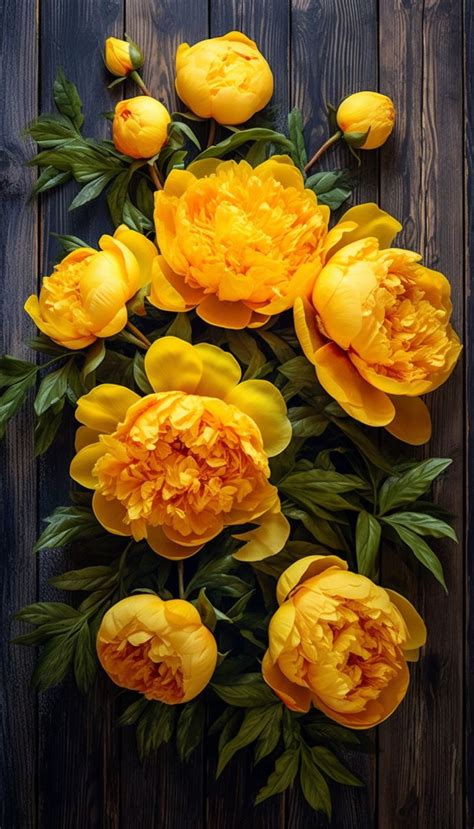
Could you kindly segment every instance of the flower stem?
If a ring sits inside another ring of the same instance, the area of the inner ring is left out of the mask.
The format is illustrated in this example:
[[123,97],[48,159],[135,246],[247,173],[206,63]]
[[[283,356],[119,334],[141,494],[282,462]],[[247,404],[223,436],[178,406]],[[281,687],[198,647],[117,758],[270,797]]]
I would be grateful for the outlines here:
[[152,344],[150,340],[134,325],[129,321],[128,321],[126,326],[129,330],[132,333],[143,343],[146,348],[149,348]]
[[130,73],[130,77],[137,85],[144,94],[150,97],[152,96],[150,91],[145,84],[142,78],[136,70],[135,70]]
[[304,171],[307,172],[319,159],[324,153],[342,137],[342,131],[339,130],[331,136],[315,153],[310,159],[304,167]]
[[155,165],[156,164],[148,165],[150,170],[150,175],[152,179],[155,186],[156,190],[162,190],[163,186],[160,179],[158,171]]
[[185,599],[184,578],[184,563],[182,559],[177,562],[178,568],[178,584],[179,596],[181,599]]
[[216,121],[212,118],[210,119],[209,128],[209,132],[208,136],[207,147],[209,147],[213,145],[215,141],[216,131]]

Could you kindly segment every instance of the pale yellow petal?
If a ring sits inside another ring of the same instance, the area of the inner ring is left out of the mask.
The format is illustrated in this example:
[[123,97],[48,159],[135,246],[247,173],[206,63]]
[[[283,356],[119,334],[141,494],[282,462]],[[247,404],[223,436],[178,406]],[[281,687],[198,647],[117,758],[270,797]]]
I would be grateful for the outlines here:
[[233,355],[215,346],[205,343],[201,343],[193,347],[202,361],[202,376],[195,391],[196,394],[224,399],[241,380],[241,370],[239,364]]
[[277,600],[280,605],[285,601],[294,588],[306,580],[322,573],[329,568],[338,568],[342,570],[348,570],[348,563],[336,555],[329,554],[327,555],[314,555],[306,556],[296,561],[285,570],[281,575],[277,584]]

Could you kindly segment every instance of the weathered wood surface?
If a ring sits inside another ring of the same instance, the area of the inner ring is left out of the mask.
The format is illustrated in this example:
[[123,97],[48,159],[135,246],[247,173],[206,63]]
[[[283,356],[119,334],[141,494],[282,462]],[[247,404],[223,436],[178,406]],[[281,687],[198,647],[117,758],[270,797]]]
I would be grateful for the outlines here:
[[[255,38],[270,61],[276,80],[276,99],[283,115],[294,104],[303,109],[309,146],[317,146],[325,133],[325,104],[360,88],[380,89],[393,97],[399,114],[396,135],[381,153],[366,154],[356,200],[377,200],[405,223],[400,244],[422,251],[427,264],[446,273],[452,282],[456,328],[467,342],[469,237],[474,226],[467,213],[469,191],[465,115],[472,115],[472,91],[462,63],[472,64],[472,6],[459,0],[132,0],[38,0],[5,0],[1,13],[3,118],[0,173],[5,212],[0,226],[2,350],[25,356],[21,340],[32,330],[20,307],[55,255],[50,231],[71,232],[92,243],[109,227],[105,212],[88,207],[68,215],[66,189],[32,204],[27,199],[34,173],[21,165],[32,149],[21,140],[20,129],[41,109],[51,107],[52,78],[58,64],[78,84],[92,130],[99,132],[98,117],[121,92],[108,93],[99,52],[106,35],[127,32],[142,45],[147,56],[145,80],[157,96],[174,108],[173,57],[178,44],[237,28]],[[2,628],[6,643],[2,653],[2,741],[0,829],[84,829],[176,829],[191,825],[201,829],[324,827],[325,821],[311,813],[296,793],[269,802],[253,810],[251,803],[259,782],[246,757],[231,764],[218,783],[213,782],[214,757],[201,750],[184,769],[166,747],[142,769],[136,757],[133,735],[114,728],[114,714],[104,682],[84,701],[71,683],[35,698],[28,686],[34,654],[7,644],[14,631],[10,613],[27,602],[54,596],[46,581],[61,565],[62,553],[49,553],[36,562],[31,551],[40,520],[67,497],[70,435],[35,468],[32,458],[32,421],[27,409],[11,426],[1,450]],[[454,458],[453,469],[438,488],[438,499],[456,514],[461,545],[438,545],[447,575],[449,597],[425,574],[419,581],[387,556],[383,564],[384,579],[414,599],[427,619],[430,637],[422,662],[413,669],[411,691],[402,708],[379,730],[377,758],[356,762],[368,785],[364,790],[334,790],[334,827],[472,827],[474,818],[468,816],[469,765],[465,765],[463,735],[470,722],[463,688],[469,669],[464,633],[467,610],[467,419],[465,365],[460,364],[449,384],[432,398],[435,433],[429,452]],[[347,163],[343,147],[323,164]]]

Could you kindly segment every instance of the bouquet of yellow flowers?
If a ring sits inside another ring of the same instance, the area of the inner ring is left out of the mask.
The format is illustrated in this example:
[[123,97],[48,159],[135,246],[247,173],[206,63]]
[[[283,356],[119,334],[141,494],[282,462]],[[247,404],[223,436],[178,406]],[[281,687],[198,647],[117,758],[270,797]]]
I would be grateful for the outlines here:
[[[149,91],[139,73],[145,58],[136,42],[108,38],[104,58],[116,84],[128,79],[138,86],[139,96],[120,101],[112,114],[112,140],[97,141],[82,135],[82,104],[76,87],[59,71],[53,88],[58,114],[42,114],[27,130],[38,145],[36,195],[73,178],[82,185],[69,209],[90,205],[105,192],[114,230],[93,241],[60,234],[63,256],[24,307],[40,332],[29,345],[49,360],[29,363],[7,355],[0,360],[0,433],[36,384],[36,453],[48,451],[73,408],[77,426],[70,475],[75,484],[69,504],[55,510],[37,543],[37,551],[70,546],[81,567],[54,576],[54,587],[81,594],[78,603],[43,602],[20,609],[16,618],[34,626],[16,641],[42,647],[32,681],[41,690],[60,682],[71,669],[82,693],[90,690],[98,665],[120,689],[121,725],[135,725],[141,757],[173,738],[184,761],[205,737],[218,737],[218,775],[238,750],[253,744],[256,764],[266,758],[271,772],[255,803],[287,789],[297,778],[311,807],[331,813],[328,779],[353,786],[361,783],[337,756],[351,729],[363,731],[389,718],[408,692],[410,663],[427,640],[424,623],[408,599],[378,584],[380,550],[386,546],[410,567],[417,559],[445,587],[442,566],[426,537],[456,537],[427,493],[450,459],[413,459],[405,448],[429,441],[432,423],[423,396],[448,380],[462,348],[451,324],[450,286],[445,276],[421,263],[418,253],[392,246],[401,224],[373,203],[338,210],[350,197],[355,178],[351,170],[313,171],[321,155],[341,139],[360,165],[360,152],[382,147],[394,128],[395,110],[389,97],[368,90],[352,94],[329,112],[330,137],[308,158],[300,110],[288,115],[288,135],[273,129],[273,73],[255,43],[238,31],[191,45],[181,44],[176,55],[176,91],[185,109],[171,114]],[[390,432],[379,442],[376,426]],[[360,733],[350,743],[366,745]]]

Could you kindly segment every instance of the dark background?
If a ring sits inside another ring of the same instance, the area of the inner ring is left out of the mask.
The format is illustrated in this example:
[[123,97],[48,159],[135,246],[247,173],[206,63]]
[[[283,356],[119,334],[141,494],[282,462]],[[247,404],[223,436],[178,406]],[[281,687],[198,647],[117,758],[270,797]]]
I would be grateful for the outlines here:
[[[379,89],[393,98],[399,115],[395,135],[380,153],[363,153],[363,171],[354,201],[375,200],[405,223],[398,245],[422,251],[427,265],[441,270],[452,280],[455,328],[467,343],[469,271],[468,164],[466,47],[472,42],[473,3],[457,0],[205,0],[4,0],[0,13],[2,126],[0,172],[4,207],[0,224],[2,350],[27,359],[32,355],[21,342],[34,331],[22,308],[23,301],[38,285],[58,251],[50,231],[75,234],[93,245],[109,225],[104,211],[94,203],[69,215],[67,209],[75,184],[32,203],[27,198],[37,172],[22,165],[35,148],[20,137],[21,129],[41,110],[52,110],[51,84],[58,64],[79,87],[87,116],[85,132],[110,131],[98,114],[111,109],[123,89],[107,91],[100,50],[107,35],[128,33],[141,44],[147,57],[144,77],[152,92],[174,108],[174,56],[177,45],[237,28],[254,37],[271,64],[276,80],[275,98],[284,114],[294,104],[303,108],[309,150],[318,147],[327,134],[324,103],[361,89]],[[13,610],[38,599],[62,598],[48,586],[47,579],[65,565],[61,551],[44,553],[36,559],[31,551],[43,519],[58,504],[67,503],[70,435],[65,434],[44,459],[34,463],[32,411],[26,408],[10,426],[0,453],[3,497],[0,521],[3,631],[6,643],[2,658],[1,712],[3,749],[1,829],[44,828],[176,829],[180,827],[301,829],[326,825],[292,792],[252,810],[252,800],[260,784],[247,756],[230,764],[217,785],[213,780],[214,758],[199,750],[187,766],[181,767],[171,747],[162,749],[142,770],[136,756],[133,732],[115,727],[112,694],[103,679],[88,698],[82,698],[71,682],[38,697],[28,689],[35,652],[7,644],[20,627],[10,621]],[[466,536],[468,462],[466,365],[460,362],[452,379],[429,400],[435,426],[429,454],[454,458],[454,465],[435,491],[438,501],[456,514],[460,545],[440,541],[436,546],[445,567],[449,597],[426,571],[418,580],[392,555],[384,557],[382,581],[410,597],[428,622],[429,639],[420,663],[413,667],[410,694],[392,718],[379,729],[377,757],[353,756],[353,768],[367,780],[367,789],[334,788],[334,827],[469,827],[466,754],[468,653],[466,635],[468,563]],[[349,155],[342,148],[323,161],[323,167],[348,164]]]

